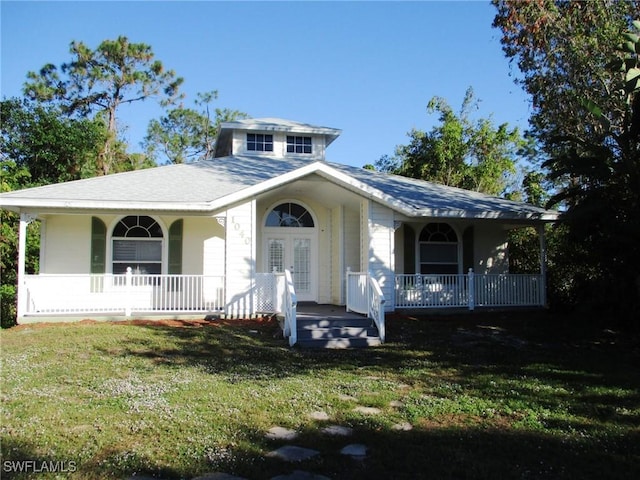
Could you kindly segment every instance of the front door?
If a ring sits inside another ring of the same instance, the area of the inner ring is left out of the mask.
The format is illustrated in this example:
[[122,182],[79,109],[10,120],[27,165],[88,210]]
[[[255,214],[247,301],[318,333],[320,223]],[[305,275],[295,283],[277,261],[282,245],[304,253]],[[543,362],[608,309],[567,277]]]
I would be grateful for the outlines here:
[[315,280],[317,270],[314,243],[314,236],[309,234],[301,234],[297,231],[293,232],[278,231],[276,235],[269,235],[266,239],[266,268],[269,272],[273,271],[282,272],[286,269],[291,270],[295,291],[298,301],[316,301],[317,297]]

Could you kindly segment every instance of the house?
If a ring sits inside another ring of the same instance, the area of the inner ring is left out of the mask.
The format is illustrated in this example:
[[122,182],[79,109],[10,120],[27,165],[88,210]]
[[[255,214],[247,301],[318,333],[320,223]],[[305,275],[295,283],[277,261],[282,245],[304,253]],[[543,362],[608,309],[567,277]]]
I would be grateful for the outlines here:
[[[542,235],[544,223],[556,220],[558,213],[478,193],[326,161],[326,149],[339,137],[341,130],[278,119],[242,119],[221,125],[213,159],[189,164],[172,165],[10,192],[0,195],[0,207],[20,213],[18,322],[37,321],[45,316],[81,314],[103,315],[221,313],[239,318],[261,312],[285,311],[297,302],[344,305],[349,309],[371,314],[373,297],[381,313],[404,308],[545,305],[544,236],[540,235],[540,272],[536,275],[508,275],[507,232],[516,227],[535,226]],[[42,221],[40,274],[26,276],[24,266],[26,224],[35,219]]]

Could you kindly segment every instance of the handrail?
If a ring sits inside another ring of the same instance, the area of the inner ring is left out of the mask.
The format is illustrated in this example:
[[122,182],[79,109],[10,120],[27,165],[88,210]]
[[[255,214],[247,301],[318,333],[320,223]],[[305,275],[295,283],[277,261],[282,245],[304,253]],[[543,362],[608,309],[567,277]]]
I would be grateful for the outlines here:
[[382,343],[384,343],[386,335],[385,314],[384,305],[386,301],[384,295],[380,286],[376,279],[372,276],[368,274],[369,310],[369,315],[374,321],[378,329],[379,338]]
[[289,270],[285,270],[285,283],[283,307],[284,311],[284,326],[285,336],[288,331],[289,339],[289,345],[292,346],[297,342],[297,321],[296,317],[297,305],[297,298],[291,273]]

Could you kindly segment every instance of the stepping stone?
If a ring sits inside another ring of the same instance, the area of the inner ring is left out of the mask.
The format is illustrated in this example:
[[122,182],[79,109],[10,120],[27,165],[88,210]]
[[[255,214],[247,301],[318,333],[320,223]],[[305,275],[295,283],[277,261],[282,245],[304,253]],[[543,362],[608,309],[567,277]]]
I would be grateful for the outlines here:
[[336,425],[329,425],[331,426],[324,427],[321,431],[326,434],[334,436],[351,436],[353,433],[353,428]]
[[298,437],[298,433],[294,430],[289,429],[282,427],[276,426],[268,430],[265,437],[272,440],[292,440]]
[[357,399],[351,395],[341,394],[338,398],[343,401],[356,401]]
[[310,413],[309,416],[311,419],[319,421],[324,421],[329,420],[329,416],[326,412],[322,411],[316,411]]
[[325,477],[325,476],[304,471],[297,470],[287,475],[278,475],[270,480],[330,480],[329,477]]
[[400,401],[396,400],[392,400],[389,405],[392,407],[396,408],[400,408],[404,406],[404,403]]
[[362,459],[366,456],[367,448],[364,444],[351,444],[344,447],[340,452],[341,454],[349,456],[356,459]]
[[[240,477],[221,472],[210,472],[212,473],[207,473],[203,475],[192,479],[193,480],[248,480],[243,477]],[[141,477],[131,477],[136,479]]]
[[413,427],[410,423],[406,422],[401,423],[391,426],[392,430],[399,431],[409,431],[413,429]]
[[309,459],[319,454],[321,452],[314,450],[300,447],[296,446],[284,446],[280,448],[267,454],[268,457],[277,458],[285,461],[292,462],[297,462]]
[[373,407],[370,407],[359,406],[355,407],[354,411],[367,415],[376,415],[381,413],[381,410],[377,408]]

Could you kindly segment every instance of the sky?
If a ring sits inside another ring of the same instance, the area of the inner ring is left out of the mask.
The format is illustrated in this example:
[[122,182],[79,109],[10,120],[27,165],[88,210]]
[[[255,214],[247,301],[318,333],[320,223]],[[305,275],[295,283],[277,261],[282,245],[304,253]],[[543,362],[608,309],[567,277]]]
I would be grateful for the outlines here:
[[[102,41],[124,35],[132,42],[150,44],[156,58],[184,79],[185,106],[191,106],[198,92],[218,91],[219,97],[213,107],[237,109],[254,118],[275,117],[343,130],[341,135],[327,150],[327,160],[355,166],[375,163],[382,155],[392,155],[397,145],[408,143],[408,133],[412,128],[429,131],[439,123],[437,113],[428,113],[426,105],[433,96],[443,97],[456,112],[460,109],[466,90],[471,86],[480,102],[476,118],[491,118],[496,125],[504,123],[525,129],[530,115],[529,99],[513,81],[516,74],[501,50],[500,32],[490,26],[497,10],[487,1],[359,1],[355,2],[195,1],[0,1],[1,55],[0,97],[21,96],[27,72],[36,71],[49,62],[58,66],[70,60],[69,45],[75,39],[95,49]],[[142,151],[141,143],[150,120],[161,116],[163,111],[152,99],[120,109],[119,122],[131,153]]]

